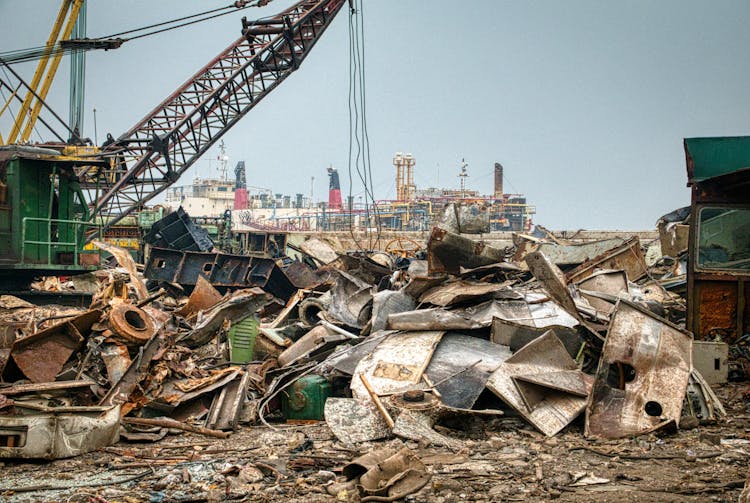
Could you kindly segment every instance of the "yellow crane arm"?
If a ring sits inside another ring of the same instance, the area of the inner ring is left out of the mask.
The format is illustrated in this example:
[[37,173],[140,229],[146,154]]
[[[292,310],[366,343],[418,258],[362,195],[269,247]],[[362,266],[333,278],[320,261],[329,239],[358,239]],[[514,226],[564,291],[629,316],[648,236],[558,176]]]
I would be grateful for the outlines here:
[[[28,141],[41,109],[42,102],[46,97],[62,58],[62,52],[51,55],[53,50],[60,40],[68,40],[75,24],[81,7],[85,0],[63,0],[48,40],[45,46],[47,50],[45,54],[40,60],[27,92],[7,140],[8,144]],[[34,93],[40,98],[38,100]]]

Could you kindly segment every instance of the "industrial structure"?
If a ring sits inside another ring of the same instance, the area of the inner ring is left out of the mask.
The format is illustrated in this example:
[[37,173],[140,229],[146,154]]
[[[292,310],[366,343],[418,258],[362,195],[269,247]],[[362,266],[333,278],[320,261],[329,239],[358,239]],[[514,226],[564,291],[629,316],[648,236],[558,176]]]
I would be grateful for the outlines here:
[[[422,231],[430,229],[446,204],[453,203],[481,206],[487,210],[490,231],[528,231],[533,224],[532,217],[535,213],[535,207],[528,204],[524,194],[505,194],[503,188],[503,166],[499,163],[494,164],[494,190],[492,195],[483,195],[475,190],[467,189],[465,184],[468,177],[468,165],[462,160],[459,173],[460,189],[440,188],[418,188],[414,182],[415,156],[399,152],[393,156],[393,165],[396,170],[396,200],[378,200],[368,207],[362,204],[357,204],[350,197],[345,207],[342,202],[339,177],[336,168],[328,168],[329,182],[328,201],[315,205],[289,204],[289,196],[260,200],[256,211],[242,220],[243,224],[265,229],[290,230],[320,230],[327,231],[362,230],[379,226],[382,230],[397,231]],[[296,194],[299,201],[302,195]]]

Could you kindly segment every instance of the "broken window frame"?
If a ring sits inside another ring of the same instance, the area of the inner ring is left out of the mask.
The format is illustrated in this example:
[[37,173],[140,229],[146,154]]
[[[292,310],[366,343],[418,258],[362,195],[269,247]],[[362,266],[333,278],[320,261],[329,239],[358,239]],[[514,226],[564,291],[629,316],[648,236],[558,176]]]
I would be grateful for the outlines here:
[[[695,271],[714,273],[724,272],[734,275],[750,275],[750,257],[746,258],[747,263],[744,268],[721,267],[725,264],[720,262],[715,266],[711,266],[700,262],[703,255],[701,251],[701,239],[703,236],[704,222],[702,218],[705,210],[741,211],[748,213],[748,225],[750,225],[750,205],[722,204],[701,204],[696,206],[697,218],[695,219],[696,223],[695,241],[694,243],[696,251],[693,258]],[[727,232],[723,228],[721,232]],[[746,251],[750,252],[750,248]]]

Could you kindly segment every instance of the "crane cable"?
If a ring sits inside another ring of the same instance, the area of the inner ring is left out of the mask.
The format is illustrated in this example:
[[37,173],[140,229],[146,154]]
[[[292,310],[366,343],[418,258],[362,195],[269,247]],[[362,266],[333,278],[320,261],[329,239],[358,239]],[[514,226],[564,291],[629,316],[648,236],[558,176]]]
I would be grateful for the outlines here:
[[[241,3],[237,2],[226,6],[182,17],[116,33],[91,40],[100,40],[115,41],[121,44],[125,42],[154,35],[216,18],[252,7],[266,5],[262,0],[257,0],[253,2]],[[68,45],[64,46],[59,43],[52,47],[40,46],[26,49],[7,51],[0,54],[0,64],[13,64],[31,61],[47,56],[70,53],[76,51],[85,51],[95,49],[100,47],[80,47]],[[191,20],[186,22],[151,31],[130,37],[118,38],[123,35],[129,34],[173,24],[188,20]]]
[[[349,88],[348,97],[349,119],[349,153],[348,166],[349,188],[349,231],[358,248],[364,249],[354,235],[353,224],[353,169],[356,170],[357,175],[364,188],[365,204],[364,210],[366,219],[365,234],[368,238],[368,249],[372,249],[380,240],[380,223],[376,200],[374,198],[370,154],[369,135],[367,130],[366,109],[366,93],[364,63],[364,23],[363,10],[360,2],[359,11],[352,7],[349,18]],[[375,226],[377,231],[377,237],[374,242],[369,230],[371,218],[371,206],[374,213]]]

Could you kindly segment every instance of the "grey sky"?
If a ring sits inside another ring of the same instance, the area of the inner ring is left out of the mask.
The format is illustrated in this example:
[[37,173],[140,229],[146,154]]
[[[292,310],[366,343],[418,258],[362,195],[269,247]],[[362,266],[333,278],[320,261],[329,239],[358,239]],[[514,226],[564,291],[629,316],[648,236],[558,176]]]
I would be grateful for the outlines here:
[[[491,194],[493,162],[500,161],[506,167],[506,191],[522,191],[537,208],[536,222],[555,229],[650,229],[660,215],[689,202],[681,138],[692,136],[743,135],[750,133],[749,48],[750,1],[733,1],[527,1],[365,0],[368,118],[376,198],[392,198],[395,194],[393,154],[400,150],[416,156],[415,180],[418,186],[457,187],[460,158],[469,162],[468,187]],[[348,138],[348,13],[342,12],[298,72],[288,79],[224,137],[232,164],[244,158],[248,168],[248,183],[286,193],[310,193],[310,176],[315,176],[316,198],[328,190],[325,169],[330,163],[342,172],[342,185],[348,184],[346,169]],[[279,0],[262,9],[253,9],[196,26],[128,43],[116,51],[88,53],[85,135],[94,136],[91,109],[96,108],[100,143],[108,131],[117,137],[239,35],[241,16],[258,17],[280,10],[292,2]],[[104,35],[227,4],[224,0],[89,1],[88,36]],[[43,44],[59,5],[58,0],[0,0],[0,52]],[[67,64],[65,60],[49,100],[67,118]],[[204,158],[178,184],[187,184],[194,174],[215,175]],[[29,78],[34,67],[26,65],[17,67]]]

